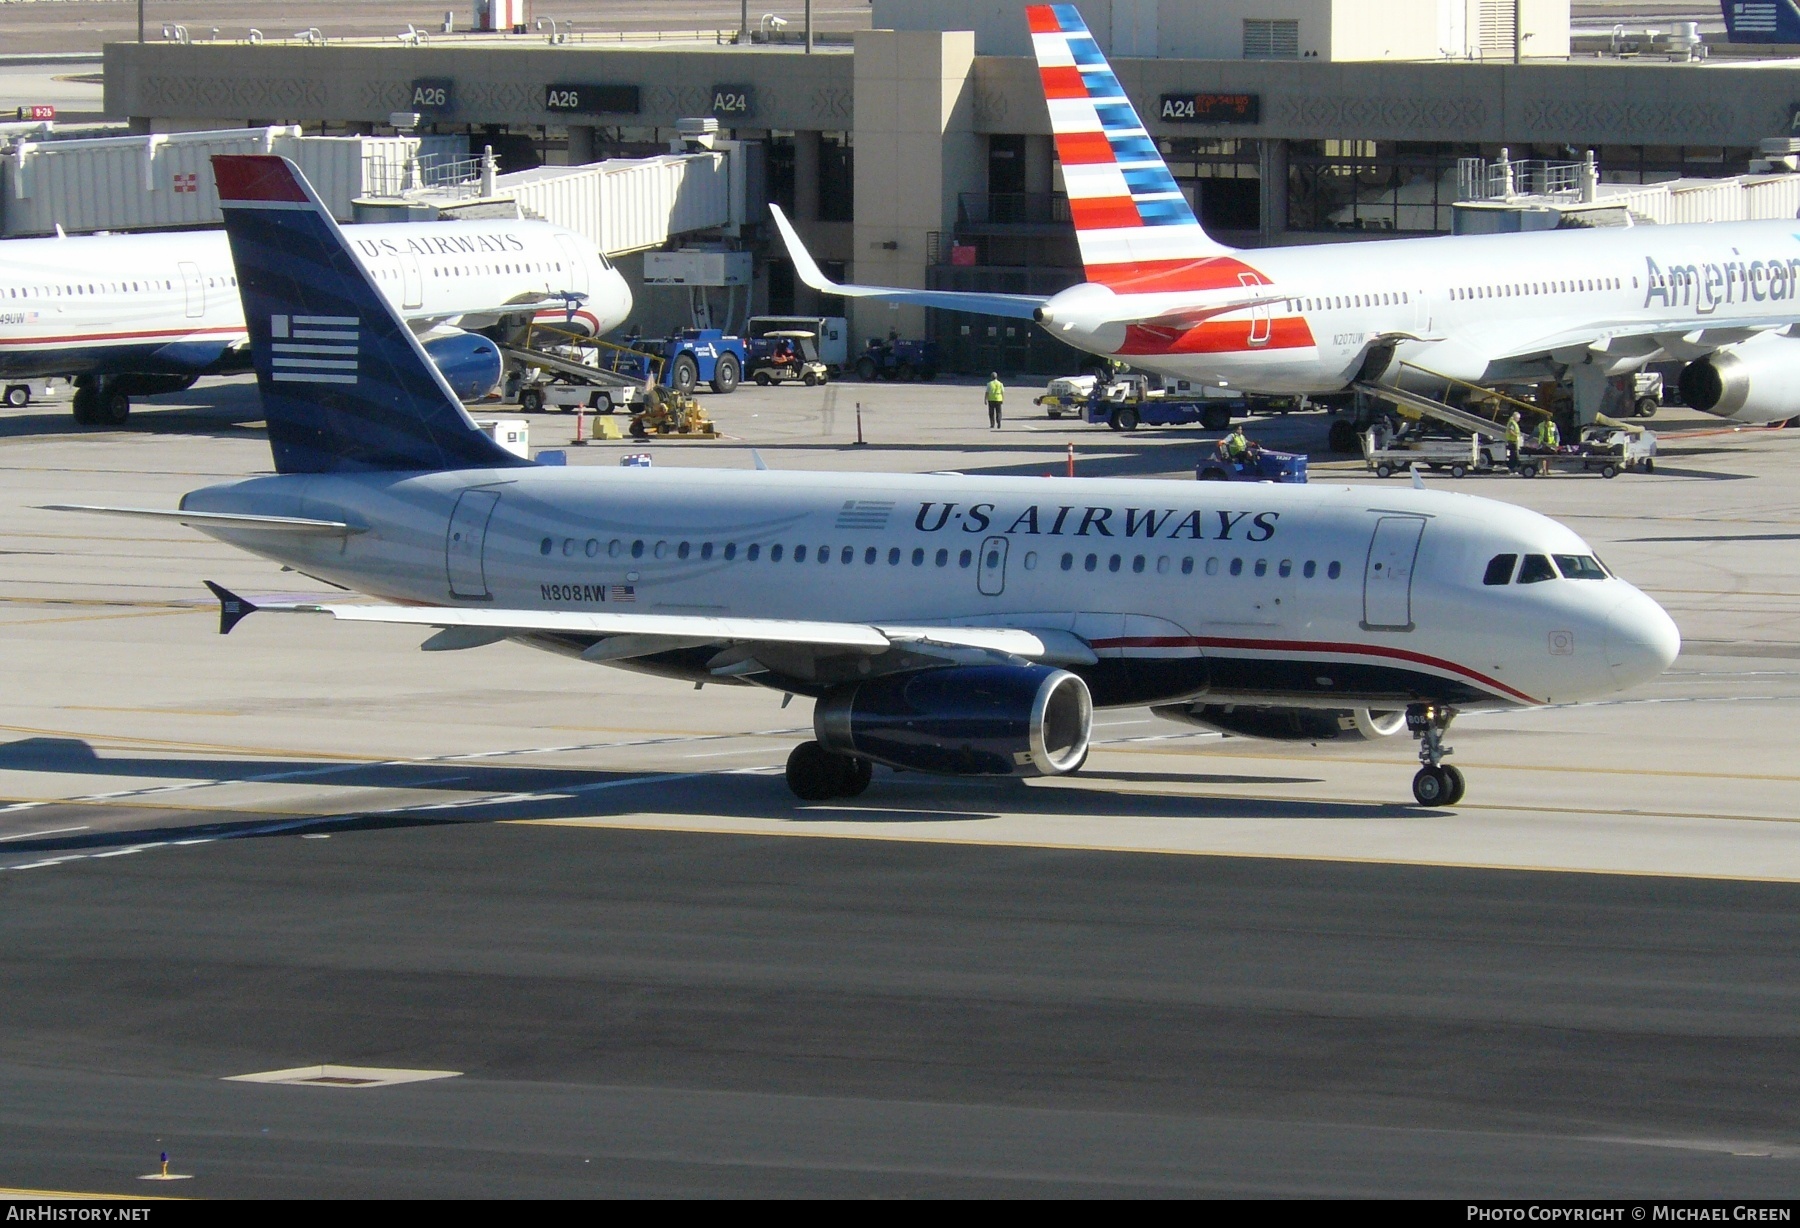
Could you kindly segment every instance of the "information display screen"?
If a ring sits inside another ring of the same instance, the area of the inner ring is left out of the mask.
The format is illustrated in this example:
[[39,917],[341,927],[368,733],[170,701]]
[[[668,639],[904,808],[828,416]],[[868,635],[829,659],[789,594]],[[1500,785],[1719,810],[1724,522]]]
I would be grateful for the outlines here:
[[550,84],[545,87],[545,110],[558,113],[593,114],[637,114],[640,110],[640,88],[635,85],[608,85],[584,83],[580,84]]
[[1193,94],[1162,94],[1159,117],[1163,122],[1213,124],[1254,124],[1260,122],[1260,96],[1255,94],[1193,93]]

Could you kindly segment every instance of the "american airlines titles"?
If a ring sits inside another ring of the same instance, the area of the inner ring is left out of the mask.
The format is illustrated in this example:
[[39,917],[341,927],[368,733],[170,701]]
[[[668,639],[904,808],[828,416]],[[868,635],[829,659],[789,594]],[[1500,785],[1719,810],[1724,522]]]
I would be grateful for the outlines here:
[[1026,507],[1004,527],[996,527],[1005,515],[996,516],[994,503],[979,503],[963,508],[957,503],[922,502],[915,518],[915,529],[933,533],[955,525],[964,532],[1083,537],[1162,538],[1166,539],[1267,541],[1275,535],[1279,512],[1192,511],[1067,505]]
[[355,246],[370,260],[399,255],[405,252],[422,256],[474,254],[495,254],[526,251],[525,244],[515,234],[487,234],[409,238],[402,243],[389,239],[355,239]]
[[1672,265],[1664,270],[1652,258],[1646,257],[1648,283],[1643,306],[1659,305],[1665,308],[1692,306],[1698,316],[1714,313],[1721,304],[1793,300],[1800,292],[1800,258]]

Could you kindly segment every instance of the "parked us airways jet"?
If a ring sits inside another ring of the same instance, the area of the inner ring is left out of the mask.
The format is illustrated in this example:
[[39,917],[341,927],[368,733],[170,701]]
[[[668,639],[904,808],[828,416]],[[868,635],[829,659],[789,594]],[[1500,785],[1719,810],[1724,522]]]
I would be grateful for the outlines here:
[[[815,736],[790,755],[786,778],[802,799],[856,795],[869,785],[872,764],[947,774],[1018,776],[1075,772],[1087,756],[1094,707],[1147,705],[1172,718],[1239,734],[1310,740],[1386,736],[1410,727],[1423,744],[1413,793],[1421,804],[1454,803],[1465,787],[1441,739],[1455,712],[1609,696],[1659,673],[1677,656],[1679,632],[1657,603],[1606,570],[1579,536],[1543,516],[1505,504],[1437,491],[1106,480],[540,467],[509,454],[479,432],[297,169],[279,156],[214,158],[277,473],[192,491],[177,510],[70,508],[173,520],[312,576],[394,603],[264,606],[431,630],[425,650],[467,649],[507,639],[576,658],[692,681],[761,686],[815,697]],[[224,632],[258,607],[219,588]]]
[[1687,360],[1679,385],[1687,405],[1743,423],[1764,423],[1800,415],[1800,340],[1790,335],[1800,316],[1800,253],[1793,220],[1447,237],[1238,251],[1215,242],[1203,231],[1075,6],[1066,5],[1035,5],[1026,10],[1087,281],[1048,298],[836,284],[824,277],[778,209],[771,209],[803,281],[826,292],[1034,320],[1068,344],[1161,373],[1261,393],[1330,393],[1367,380],[1442,388],[1425,371],[1483,384],[1549,378],[1570,381],[1584,422],[1598,411],[1607,379],[1659,359]]
[[[250,369],[248,341],[226,235],[216,231],[13,240],[0,243],[0,378],[72,377],[76,382],[75,417],[85,424],[120,424],[128,416],[131,397],[181,390],[200,376]],[[621,275],[582,236],[544,222],[489,220],[355,226],[351,251],[408,322],[459,393],[470,400],[486,394],[501,378],[501,357],[492,340],[468,331],[542,313],[601,334],[624,322],[632,297]]]

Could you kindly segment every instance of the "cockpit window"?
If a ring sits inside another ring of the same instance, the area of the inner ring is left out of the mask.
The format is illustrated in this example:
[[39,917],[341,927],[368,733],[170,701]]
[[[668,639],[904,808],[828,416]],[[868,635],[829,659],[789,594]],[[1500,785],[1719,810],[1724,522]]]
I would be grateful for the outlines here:
[[1607,578],[1607,573],[1595,557],[1558,554],[1553,557],[1564,578],[1575,580],[1601,580]]
[[1542,555],[1532,554],[1524,556],[1517,579],[1521,585],[1555,579],[1557,574],[1553,568],[1548,557]]
[[1518,555],[1510,553],[1495,555],[1488,563],[1484,577],[1483,584],[1490,586],[1505,585],[1509,583]]

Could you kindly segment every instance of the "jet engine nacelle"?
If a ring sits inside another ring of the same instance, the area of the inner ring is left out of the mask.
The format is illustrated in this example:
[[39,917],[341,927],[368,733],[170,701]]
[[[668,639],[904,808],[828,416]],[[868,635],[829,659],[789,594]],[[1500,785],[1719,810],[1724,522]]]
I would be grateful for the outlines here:
[[1064,774],[1078,769],[1085,760],[1091,735],[1093,707],[1087,686],[1078,676],[1060,669],[1035,665],[949,667],[871,680],[830,691],[815,704],[814,721],[817,740],[828,749],[902,769],[952,775],[1023,776]]
[[421,345],[459,399],[466,402],[480,400],[496,389],[502,379],[503,363],[499,348],[491,339],[476,333],[450,332],[421,339]]
[[1190,703],[1152,707],[1155,715],[1237,736],[1286,741],[1378,740],[1407,730],[1404,710],[1336,709],[1227,704]]
[[1690,363],[1679,375],[1679,388],[1683,401],[1690,407],[1744,424],[1763,424],[1800,416],[1800,341],[1773,333],[1765,333]]

